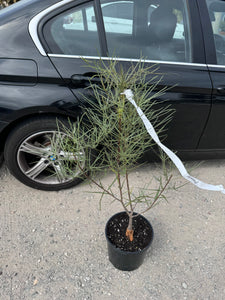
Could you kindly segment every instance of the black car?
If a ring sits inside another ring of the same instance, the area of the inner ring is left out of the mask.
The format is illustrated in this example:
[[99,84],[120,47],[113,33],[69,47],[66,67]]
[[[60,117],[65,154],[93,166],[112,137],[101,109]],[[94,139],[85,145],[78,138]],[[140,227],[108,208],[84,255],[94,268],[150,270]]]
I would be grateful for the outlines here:
[[100,0],[87,1],[82,0],[23,0],[0,11],[0,152],[4,152],[4,156],[8,167],[15,177],[31,187],[47,190],[57,190],[75,185],[79,180],[65,177],[60,166],[60,153],[56,156],[52,156],[51,141],[57,133],[56,119],[65,120],[69,117],[73,122],[80,113],[81,93],[85,94],[85,89],[93,72],[84,62],[82,58],[108,60],[114,56],[127,69],[142,57],[146,66],[157,64],[163,76],[162,86],[173,87],[157,101],[166,100],[177,110],[169,127],[166,145],[184,155],[190,154],[194,157],[202,157],[207,154],[216,157],[224,154],[225,142],[225,1],[219,0]]

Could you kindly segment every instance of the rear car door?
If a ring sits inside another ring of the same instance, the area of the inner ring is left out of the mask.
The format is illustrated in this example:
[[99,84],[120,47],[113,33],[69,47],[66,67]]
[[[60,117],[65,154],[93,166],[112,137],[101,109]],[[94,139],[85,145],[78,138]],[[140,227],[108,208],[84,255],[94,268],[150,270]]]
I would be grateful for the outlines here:
[[90,76],[93,72],[82,59],[98,60],[100,56],[104,60],[115,58],[122,64],[125,69],[138,62],[141,57],[146,66],[155,65],[159,68],[159,73],[164,75],[159,85],[170,87],[169,91],[159,99],[159,103],[169,103],[177,110],[168,129],[166,144],[174,149],[181,150],[195,150],[206,125],[211,107],[211,82],[205,59],[203,40],[197,1],[175,0],[168,1],[156,0],[143,1],[137,0],[121,1],[97,0],[95,1],[74,1],[45,16],[39,26],[41,41],[52,63],[78,99],[84,91],[82,85]]

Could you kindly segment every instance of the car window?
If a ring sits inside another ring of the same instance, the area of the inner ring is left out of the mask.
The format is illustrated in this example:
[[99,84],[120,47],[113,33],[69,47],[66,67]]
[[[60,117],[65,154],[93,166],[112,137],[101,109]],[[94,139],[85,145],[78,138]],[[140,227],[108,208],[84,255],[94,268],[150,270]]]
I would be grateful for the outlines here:
[[[182,39],[184,39],[184,27],[183,22],[184,22],[183,18],[183,14],[181,10],[177,9],[173,9],[173,13],[176,15],[177,21],[174,33],[173,38]],[[150,5],[148,9],[148,27],[150,24],[150,20],[152,12],[158,7],[155,5]]]
[[216,51],[217,63],[221,65],[225,65],[225,2],[223,1],[207,0],[207,4],[213,32],[214,36],[215,46]]
[[104,24],[106,32],[115,33],[119,32],[121,34],[132,34],[133,22],[133,2],[131,1],[121,1],[119,2],[114,2],[104,3],[102,5],[102,11],[104,22]]
[[[135,6],[136,1],[118,1],[100,0],[101,4],[108,48],[108,52],[109,56],[115,56],[125,58],[132,58],[139,59],[140,57],[151,60],[191,62],[190,30],[189,26],[187,9],[186,5],[186,1],[175,1],[172,3],[168,2],[157,4],[157,1],[145,1]],[[175,6],[176,3],[180,3],[178,7]]]
[[52,53],[57,54],[75,55],[88,56],[98,56],[100,53],[100,49],[99,40],[96,23],[96,19],[93,5],[89,3],[85,5],[79,6],[69,10],[55,17],[48,22],[47,23],[44,28],[44,36],[50,49]]

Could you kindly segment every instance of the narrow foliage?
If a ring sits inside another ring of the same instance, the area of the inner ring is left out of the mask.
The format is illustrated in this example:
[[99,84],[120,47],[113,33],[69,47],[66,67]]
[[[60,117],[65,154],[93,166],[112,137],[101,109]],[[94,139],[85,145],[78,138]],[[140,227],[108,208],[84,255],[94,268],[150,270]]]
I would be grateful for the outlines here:
[[[147,117],[151,122],[159,135],[164,134],[166,126],[170,120],[173,112],[166,104],[160,106],[156,103],[156,99],[166,92],[166,88],[159,90],[158,85],[160,84],[161,76],[156,65],[146,68],[145,69],[143,61],[133,65],[129,70],[125,70],[116,60],[112,60],[105,62],[101,60],[95,64],[85,61],[94,71],[97,75],[90,80],[90,86],[87,88],[91,97],[84,97],[82,112],[82,116],[69,128],[64,128],[65,135],[63,139],[60,138],[63,135],[58,135],[60,139],[57,144],[64,154],[64,160],[62,165],[65,169],[65,173],[71,175],[84,177],[99,188],[101,194],[100,203],[101,203],[103,196],[109,196],[114,201],[120,202],[123,208],[127,213],[129,217],[129,222],[128,229],[126,234],[131,242],[133,239],[132,219],[140,214],[145,212],[152,208],[160,200],[165,198],[164,193],[171,179],[165,171],[165,180],[159,179],[157,188],[153,189],[139,188],[134,190],[130,183],[130,173],[138,164],[139,159],[143,156],[144,152],[154,146],[154,143],[148,134],[134,107],[127,101],[126,96],[122,94],[125,89],[131,89],[137,104],[143,111]],[[111,183],[106,187],[98,174],[105,172],[110,170],[115,175]],[[133,214],[138,204],[143,204],[147,207],[143,211],[136,215]],[[79,174],[74,174],[74,165],[71,169],[71,157],[75,158],[76,164],[80,171]],[[165,166],[165,159],[163,156],[163,166]],[[96,85],[96,76],[98,80]]]

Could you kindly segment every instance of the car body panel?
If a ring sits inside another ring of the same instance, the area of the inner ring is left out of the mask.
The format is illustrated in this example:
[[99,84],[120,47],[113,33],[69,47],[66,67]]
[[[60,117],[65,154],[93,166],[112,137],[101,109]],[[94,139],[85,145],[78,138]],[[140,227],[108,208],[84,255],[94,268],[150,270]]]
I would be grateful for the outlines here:
[[[161,102],[165,101],[165,105],[171,104],[172,107],[176,109],[176,111],[168,130],[168,136],[166,142],[169,146],[175,149],[196,149],[201,135],[204,129],[211,107],[211,82],[209,76],[207,67],[203,65],[199,65],[195,64],[191,65],[177,65],[166,63],[160,63],[160,72],[163,76],[162,82],[159,87],[168,86],[168,92],[158,100]],[[76,84],[74,86],[70,83],[75,69],[77,74],[88,74],[93,70],[87,67],[81,58],[67,57],[59,57],[52,55],[50,57],[52,62],[62,76],[70,86],[74,94],[78,97],[81,91]],[[131,66],[131,62],[121,59],[121,63],[126,71]],[[146,63],[146,68],[154,62]],[[135,60],[132,60],[132,64],[134,64]],[[176,81],[176,86],[172,87]],[[178,128],[182,128],[182,130],[178,130]]]
[[[47,20],[64,9],[63,4],[66,9],[88,1],[79,1],[65,0],[59,2],[55,0],[27,0],[0,11],[0,41],[7,41],[0,44],[0,69],[2,60],[9,60],[8,65],[13,59],[21,69],[21,62],[25,60],[25,66],[28,61],[37,66],[36,70],[31,68],[22,81],[17,77],[18,81],[16,85],[0,82],[0,130],[17,121],[36,114],[50,114],[74,116],[78,113],[78,107],[81,100],[80,94],[83,90],[78,86],[73,85],[71,78],[74,74],[82,75],[91,72],[89,68],[84,66],[84,62],[80,56],[75,57],[48,53],[48,48],[42,37],[42,28]],[[165,101],[176,108],[176,113],[170,125],[166,143],[171,147],[178,150],[206,150],[212,148],[225,148],[225,140],[219,143],[215,141],[214,129],[219,127],[219,122],[223,122],[222,115],[224,96],[211,97],[212,88],[223,83],[222,73],[213,67],[208,67],[207,62],[212,63],[212,57],[213,49],[206,50],[204,43],[208,42],[201,23],[203,18],[198,9],[202,7],[201,1],[189,1],[189,7],[191,16],[193,63],[179,63],[156,61],[145,61],[146,65],[158,64],[161,72],[164,76],[161,85],[171,87],[166,95],[161,98],[159,102]],[[101,35],[100,41],[103,60],[107,60],[106,54],[105,37]],[[138,60],[133,59],[119,58],[125,69]],[[104,30],[101,21],[98,21],[98,29],[101,34]],[[10,65],[3,68],[6,75],[10,72]],[[90,57],[91,61],[100,57]],[[221,114],[220,121],[216,116]],[[217,80],[220,75],[221,82]]]
[[217,64],[215,44],[214,43],[213,33],[210,21],[211,16],[210,15],[205,1],[197,0],[201,17],[205,47],[205,53],[208,65],[210,76],[212,83],[212,108],[206,127],[202,136],[199,144],[199,148],[207,148],[212,150],[210,151],[216,151],[223,152],[225,149],[225,119],[224,115],[225,95],[225,66]]
[[38,73],[37,72],[37,66],[35,62],[36,61],[25,59],[8,59],[0,58],[0,84],[7,85],[33,85],[37,84]]
[[[192,48],[193,63],[181,63],[144,60],[147,67],[156,63],[159,68],[159,72],[163,77],[160,87],[167,86],[169,89],[166,95],[157,100],[161,103],[166,100],[166,105],[170,104],[176,111],[168,130],[168,136],[166,140],[167,145],[178,150],[182,149],[189,150],[197,149],[200,138],[205,128],[211,108],[211,93],[212,85],[205,59],[204,53],[204,49],[203,40],[201,34],[201,24],[199,18],[197,6],[196,2],[192,1],[190,5],[191,13],[195,14],[195,18],[192,22],[191,26],[195,29],[192,34],[193,43]],[[74,74],[83,76],[94,71],[85,65],[83,58],[93,61],[94,59],[98,60],[98,57],[86,57],[74,56],[50,53],[49,56],[53,64],[57,70],[76,96],[78,97],[81,91],[77,83],[71,85],[71,79]],[[125,70],[139,61],[138,59],[116,58],[123,66]],[[107,62],[108,58],[104,56],[105,52],[102,52],[102,60]],[[97,18],[97,24],[100,31],[101,29],[101,23]],[[42,26],[38,29],[42,32]],[[137,1],[135,5],[140,5]],[[105,22],[110,22],[107,18]],[[60,13],[64,12],[61,8]],[[70,8],[73,6],[71,2]]]
[[[0,11],[0,40],[6,42],[1,42],[0,47],[0,130],[1,136],[0,151],[4,146],[4,141],[11,128],[22,120],[40,114],[50,114],[71,116],[75,117],[77,111],[78,101],[67,87],[61,77],[52,65],[48,57],[42,56],[28,33],[28,28],[30,20],[44,9],[56,3],[57,1],[48,1],[38,0],[32,1],[28,0],[19,2]],[[13,74],[14,68],[14,76],[9,81],[9,76]],[[23,78],[19,77],[19,73],[24,74]],[[1,75],[5,77],[1,81]]]

